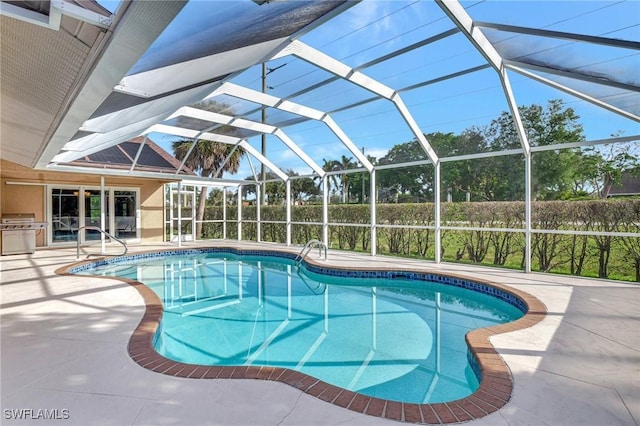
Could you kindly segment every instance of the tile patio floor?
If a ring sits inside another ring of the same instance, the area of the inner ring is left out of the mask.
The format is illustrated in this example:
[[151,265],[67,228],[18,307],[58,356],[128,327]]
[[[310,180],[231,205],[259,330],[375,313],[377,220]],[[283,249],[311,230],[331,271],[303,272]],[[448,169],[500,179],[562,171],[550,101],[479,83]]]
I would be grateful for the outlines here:
[[[135,364],[127,355],[127,342],[145,310],[141,296],[127,284],[84,276],[68,277],[54,275],[57,268],[76,261],[74,249],[42,249],[31,255],[4,256],[0,258],[1,404],[1,424],[123,425],[388,425],[400,423],[356,413],[325,402],[281,383],[255,380],[197,380],[177,378],[151,372]],[[354,266],[381,264],[468,275],[506,284],[531,293],[546,305],[548,314],[542,322],[528,329],[495,336],[491,340],[509,366],[514,378],[513,396],[507,405],[497,412],[468,424],[474,425],[638,425],[640,421],[640,286],[612,281],[510,271],[463,265],[441,264],[380,256],[374,257],[330,250],[328,263]],[[59,420],[13,420],[11,410],[40,409],[58,410]],[[175,245],[139,245],[130,247],[130,252],[171,247]],[[243,243],[241,247],[284,248],[273,244]],[[233,246],[238,243],[212,243],[207,244]]]

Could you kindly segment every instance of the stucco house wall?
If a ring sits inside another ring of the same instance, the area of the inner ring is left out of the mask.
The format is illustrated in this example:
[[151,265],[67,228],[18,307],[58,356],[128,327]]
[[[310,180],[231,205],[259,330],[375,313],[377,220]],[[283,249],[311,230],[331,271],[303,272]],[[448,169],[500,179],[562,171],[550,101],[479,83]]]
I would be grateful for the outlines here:
[[[48,216],[46,209],[47,184],[60,185],[73,185],[100,186],[101,180],[101,175],[78,173],[69,173],[35,170],[4,160],[0,160],[0,214],[23,213],[31,213],[35,214],[36,221],[45,222]],[[139,189],[140,207],[140,241],[145,243],[163,242],[164,228],[164,196],[163,185],[171,181],[131,177],[104,176],[105,187],[130,187]],[[46,246],[47,240],[45,232],[38,232],[36,238],[36,247]]]

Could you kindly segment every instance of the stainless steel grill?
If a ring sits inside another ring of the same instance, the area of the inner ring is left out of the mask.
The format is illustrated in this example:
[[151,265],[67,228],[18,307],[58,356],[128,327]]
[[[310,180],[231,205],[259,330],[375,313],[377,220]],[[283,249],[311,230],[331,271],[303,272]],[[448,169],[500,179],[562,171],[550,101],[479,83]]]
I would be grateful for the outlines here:
[[30,253],[34,253],[36,244],[35,241],[35,233],[37,229],[45,229],[47,222],[35,222],[35,215],[28,213],[21,213],[19,214],[4,214],[1,221],[0,230],[2,233],[2,255]]

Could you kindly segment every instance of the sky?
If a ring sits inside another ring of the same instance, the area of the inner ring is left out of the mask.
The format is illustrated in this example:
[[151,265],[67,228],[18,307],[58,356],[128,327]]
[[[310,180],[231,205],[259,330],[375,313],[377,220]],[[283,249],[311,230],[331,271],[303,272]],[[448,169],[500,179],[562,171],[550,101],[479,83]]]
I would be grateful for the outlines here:
[[[358,67],[375,58],[450,29],[454,26],[433,1],[383,1],[365,0],[302,37],[302,41],[352,67]],[[637,41],[640,40],[640,1],[483,1],[463,1],[463,5],[474,20]],[[490,68],[400,94],[423,133],[438,132],[459,133],[473,126],[486,126],[508,108],[501,83],[495,71]],[[546,41],[537,37],[507,34],[484,30],[489,38],[498,42],[502,54],[509,55],[525,52],[541,63],[561,63],[597,75],[612,73],[629,84],[640,86],[640,53],[631,49],[605,48],[584,43],[578,48],[565,40]],[[487,63],[462,34],[456,34],[388,61],[363,69],[364,74],[396,90]],[[332,117],[358,148],[379,159],[394,145],[412,140],[414,136],[391,101],[379,100],[353,109],[332,113]],[[615,134],[628,136],[640,134],[639,124],[516,73],[508,72],[517,105],[545,105],[549,99],[561,99],[580,116],[587,140],[603,139]],[[292,56],[269,62],[268,92],[274,96],[286,97],[330,75]],[[343,155],[354,157],[323,123],[312,121],[284,128],[285,133],[321,165],[323,160],[338,159]],[[342,81],[291,100],[324,111],[330,111],[372,96],[367,90]],[[270,135],[267,139],[267,156],[282,169],[292,169],[304,175],[311,170],[276,138]],[[261,68],[256,65],[234,78],[233,82],[261,91]],[[173,137],[153,135],[153,140],[168,150]],[[251,174],[250,164],[245,159],[236,178],[243,178]],[[618,89],[608,88],[597,92],[615,100]],[[274,121],[283,114],[269,109],[267,122]],[[260,136],[248,141],[260,150]],[[114,10],[117,2],[100,2],[109,9]],[[583,89],[594,90],[594,84],[582,84]],[[246,108],[246,103],[238,104],[238,108]],[[640,102],[637,97],[628,102]]]

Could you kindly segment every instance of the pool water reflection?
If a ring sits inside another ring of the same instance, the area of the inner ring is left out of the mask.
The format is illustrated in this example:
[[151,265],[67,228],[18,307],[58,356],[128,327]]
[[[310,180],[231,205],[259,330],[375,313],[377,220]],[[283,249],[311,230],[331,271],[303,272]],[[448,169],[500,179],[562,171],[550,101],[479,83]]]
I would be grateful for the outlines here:
[[334,385],[370,396],[391,400],[414,403],[430,403],[450,401],[468,396],[478,388],[478,380],[468,360],[468,349],[463,336],[470,330],[515,320],[523,314],[514,306],[485,294],[447,285],[415,280],[347,278],[315,274],[287,259],[264,256],[238,256],[226,253],[210,253],[191,256],[171,256],[133,261],[91,269],[88,273],[121,276],[143,282],[155,291],[164,304],[164,312],[155,343],[156,350],[168,358],[187,363],[209,365],[257,365],[278,366],[300,371]]

